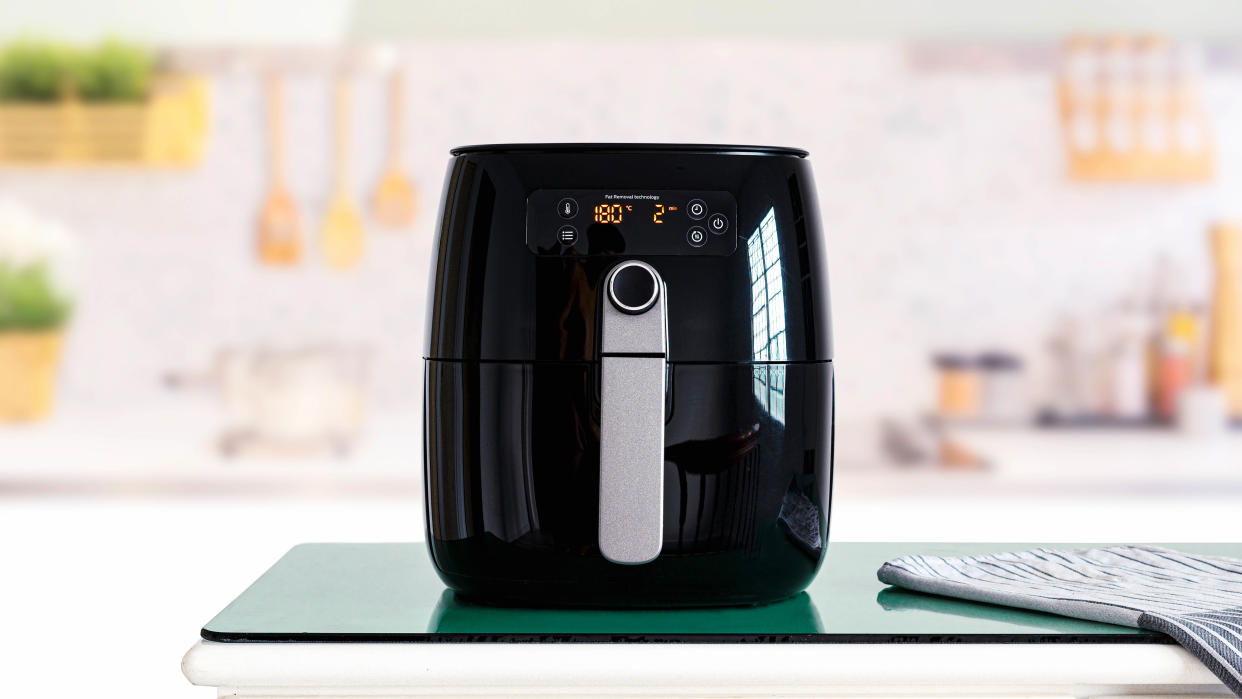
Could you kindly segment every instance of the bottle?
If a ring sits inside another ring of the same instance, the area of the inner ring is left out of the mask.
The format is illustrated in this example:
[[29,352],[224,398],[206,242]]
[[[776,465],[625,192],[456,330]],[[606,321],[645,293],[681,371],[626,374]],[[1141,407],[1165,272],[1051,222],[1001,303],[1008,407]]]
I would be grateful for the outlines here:
[[1100,88],[1100,63],[1098,54],[1090,37],[1072,37],[1066,44],[1061,86],[1063,92],[1062,113],[1063,127],[1068,138],[1071,153],[1080,156],[1087,156],[1098,149],[1098,133],[1094,111],[1095,100]]
[[1110,339],[1105,354],[1105,373],[1106,389],[1103,412],[1110,417],[1123,422],[1140,422],[1148,417],[1148,387],[1147,318],[1136,299],[1128,298],[1118,306],[1111,319],[1115,325],[1114,335]]
[[1138,44],[1137,71],[1137,84],[1138,92],[1135,107],[1138,141],[1140,149],[1148,156],[1166,155],[1169,147],[1168,106],[1170,102],[1169,92],[1172,71],[1170,49],[1167,41],[1161,37],[1151,35],[1140,38]]
[[979,368],[976,362],[966,355],[954,353],[942,353],[934,357],[933,361],[938,371],[938,390],[937,413],[939,417],[949,419],[968,419],[977,417],[979,413],[981,394],[981,384]]
[[1167,314],[1164,330],[1159,339],[1158,357],[1155,374],[1155,406],[1158,417],[1165,421],[1172,421],[1176,416],[1182,394],[1201,373],[1202,321],[1200,315],[1189,302],[1183,301],[1173,306]]
[[1087,417],[1092,412],[1091,365],[1084,339],[1084,323],[1075,315],[1066,313],[1058,318],[1046,344],[1050,369],[1050,379],[1044,399],[1046,403],[1041,420],[1052,423],[1068,423]]
[[1150,401],[1155,418],[1168,424],[1176,419],[1181,395],[1195,379],[1201,360],[1201,317],[1191,300],[1184,270],[1169,255],[1160,255],[1155,268],[1148,311],[1154,320],[1154,330],[1151,334],[1150,383]]
[[1176,53],[1171,90],[1170,118],[1175,149],[1184,157],[1193,157],[1207,150],[1210,146],[1206,114],[1202,105],[1199,87],[1202,77],[1203,56],[1198,47],[1184,43]]
[[1106,151],[1116,154],[1131,155],[1135,147],[1134,103],[1135,99],[1135,73],[1134,56],[1128,41],[1125,37],[1112,37],[1105,44],[1102,62],[1102,78],[1103,82],[1102,99],[1102,117],[1104,121],[1104,145]]
[[1023,366],[1022,359],[1014,354],[1003,351],[988,351],[980,355],[977,361],[981,372],[982,383],[981,388],[980,415],[986,421],[999,424],[1021,424],[1029,418],[1029,409],[1022,372]]
[[1208,381],[1224,393],[1227,413],[1231,419],[1242,419],[1242,275],[1242,224],[1234,222],[1220,222],[1211,227],[1210,237],[1215,273],[1211,311],[1210,343],[1208,349]]
[[1191,347],[1188,343],[1173,335],[1167,333],[1161,337],[1155,377],[1155,414],[1159,420],[1170,423],[1176,416],[1181,396],[1188,386],[1191,378]]

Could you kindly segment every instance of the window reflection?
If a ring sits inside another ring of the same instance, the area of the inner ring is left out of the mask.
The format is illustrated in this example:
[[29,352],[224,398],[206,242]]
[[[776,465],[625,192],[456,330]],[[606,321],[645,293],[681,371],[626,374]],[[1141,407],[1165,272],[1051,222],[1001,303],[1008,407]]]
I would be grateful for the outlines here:
[[[752,307],[753,359],[758,362],[782,362],[787,359],[785,314],[783,285],[774,208],[770,208],[747,243],[752,289]],[[785,366],[764,364],[754,366],[754,393],[760,403],[775,420],[784,424],[785,414]]]

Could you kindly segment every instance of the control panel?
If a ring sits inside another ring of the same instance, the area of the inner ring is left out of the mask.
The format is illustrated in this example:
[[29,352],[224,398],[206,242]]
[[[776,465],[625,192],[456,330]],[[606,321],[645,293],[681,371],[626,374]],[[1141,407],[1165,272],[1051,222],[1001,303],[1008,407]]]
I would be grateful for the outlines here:
[[526,237],[528,247],[537,254],[556,256],[659,255],[700,255],[723,256],[731,254],[736,250],[736,202],[729,192],[685,190],[564,190],[542,189],[531,193],[527,200]]

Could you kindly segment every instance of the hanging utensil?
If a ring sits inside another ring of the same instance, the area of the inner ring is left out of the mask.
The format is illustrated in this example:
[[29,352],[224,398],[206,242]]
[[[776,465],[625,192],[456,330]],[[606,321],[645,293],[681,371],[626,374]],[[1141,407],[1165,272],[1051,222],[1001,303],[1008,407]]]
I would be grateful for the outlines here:
[[325,259],[330,266],[343,270],[354,267],[360,261],[364,248],[364,233],[360,213],[351,196],[348,169],[350,102],[348,78],[342,77],[337,80],[335,88],[335,123],[334,127],[335,163],[334,189],[321,231],[321,245]]
[[381,177],[372,198],[373,215],[381,225],[392,228],[407,228],[413,221],[416,210],[416,194],[410,177],[405,173],[401,162],[404,109],[404,71],[396,68],[390,76],[388,138],[389,156],[385,171]]
[[269,137],[269,181],[267,197],[259,215],[256,242],[258,257],[262,263],[275,266],[285,266],[296,264],[301,258],[303,236],[301,221],[295,202],[287,186],[285,165],[283,92],[281,79],[273,74],[267,78],[265,87]]

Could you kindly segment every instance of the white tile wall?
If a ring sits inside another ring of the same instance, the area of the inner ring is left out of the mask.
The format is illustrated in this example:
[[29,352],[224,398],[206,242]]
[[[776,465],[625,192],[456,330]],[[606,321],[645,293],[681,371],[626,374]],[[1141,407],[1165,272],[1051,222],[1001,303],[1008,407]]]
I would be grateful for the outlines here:
[[[187,172],[0,170],[0,190],[65,220],[80,232],[86,246],[82,307],[73,329],[64,386],[65,403],[110,410],[168,400],[156,380],[165,369],[205,363],[218,344],[297,344],[325,339],[367,343],[377,347],[376,392],[382,405],[405,406],[420,400],[424,298],[435,207],[450,146],[472,142],[617,140],[768,143],[802,146],[812,153],[830,247],[841,419],[910,410],[930,402],[927,354],[933,347],[1003,345],[1034,353],[1056,312],[1110,303],[1163,250],[1177,256],[1194,274],[1194,288],[1206,287],[1203,230],[1217,214],[1242,215],[1242,74],[1235,70],[1208,73],[1206,86],[1222,152],[1219,181],[1207,186],[1075,185],[1064,178],[1050,73],[1042,70],[920,70],[901,44],[649,41],[645,42],[466,42],[419,44],[404,49],[409,71],[407,158],[420,185],[423,207],[412,232],[374,232],[366,261],[356,274],[340,276],[316,261],[293,271],[271,271],[255,265],[251,243],[254,217],[264,191],[265,151],[261,85],[253,74],[226,73],[213,77],[212,141],[203,166]],[[292,184],[311,229],[316,228],[330,188],[330,79],[303,73],[288,84]],[[379,173],[384,145],[384,88],[381,76],[367,75],[355,82],[354,189],[363,198]]]

